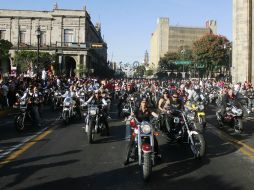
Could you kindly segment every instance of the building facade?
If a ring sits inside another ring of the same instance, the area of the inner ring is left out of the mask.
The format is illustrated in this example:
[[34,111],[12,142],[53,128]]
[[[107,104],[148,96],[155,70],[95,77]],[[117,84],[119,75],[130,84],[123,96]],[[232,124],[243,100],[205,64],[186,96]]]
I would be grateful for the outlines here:
[[[104,41],[101,35],[101,28],[100,24],[94,25],[91,21],[90,16],[84,7],[82,10],[73,10],[59,9],[57,5],[55,5],[52,11],[15,10],[0,10],[0,38],[10,41],[13,45],[13,47],[10,52],[11,56],[9,63],[1,64],[1,73],[8,73],[13,64],[13,58],[16,51],[26,50],[37,51],[39,41],[39,52],[48,52],[51,54],[57,54],[56,62],[59,64],[59,70],[60,74],[72,75],[84,75],[85,72],[93,71],[94,64],[103,64],[107,65],[107,45]],[[40,33],[39,40],[37,39],[36,31],[39,27]]]
[[254,34],[254,26],[253,22],[254,18],[253,9],[254,11],[254,5],[252,0],[233,0],[233,35],[232,58],[232,66],[231,70],[232,76],[232,80],[235,84],[235,82],[240,82],[249,81],[254,82],[254,58],[253,60],[254,52],[254,42],[253,38]]
[[209,33],[217,34],[217,26],[216,21],[212,20],[206,22],[206,27],[203,28],[185,27],[170,26],[169,22],[169,18],[159,18],[157,21],[157,26],[155,31],[152,35],[150,45],[151,43],[150,56],[150,64],[152,68],[152,69],[157,70],[159,61],[161,57],[163,57],[166,53],[171,52],[176,52],[180,50],[180,48],[189,49],[191,49],[193,45],[193,42],[200,38],[206,34],[211,34]]

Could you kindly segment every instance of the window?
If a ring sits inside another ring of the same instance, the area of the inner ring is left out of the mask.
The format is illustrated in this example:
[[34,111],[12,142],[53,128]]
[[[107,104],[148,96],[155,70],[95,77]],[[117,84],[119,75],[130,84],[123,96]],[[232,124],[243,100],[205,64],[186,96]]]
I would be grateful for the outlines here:
[[41,31],[40,42],[41,47],[42,46],[46,46],[46,32],[45,31]]
[[25,44],[26,42],[26,31],[20,31],[20,42],[21,44]]
[[71,45],[71,41],[72,43],[74,39],[74,33],[72,29],[64,29],[64,45],[66,46],[70,46]]
[[3,30],[0,30],[0,39],[5,39],[5,32],[7,31]]

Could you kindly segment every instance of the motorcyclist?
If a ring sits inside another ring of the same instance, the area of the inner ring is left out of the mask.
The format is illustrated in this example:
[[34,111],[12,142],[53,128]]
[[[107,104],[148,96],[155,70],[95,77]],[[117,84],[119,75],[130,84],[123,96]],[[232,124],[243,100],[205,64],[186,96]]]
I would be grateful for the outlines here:
[[[181,110],[181,112],[184,108],[184,104],[182,100],[180,99],[177,92],[176,93],[175,91],[171,97],[170,103],[168,107],[168,110],[170,114],[168,118],[168,120],[170,128],[172,128],[174,121],[174,116],[177,116],[179,113],[175,110]],[[177,130],[179,132],[180,130],[181,129]],[[167,129],[170,130],[172,129]]]
[[[145,121],[150,122],[150,120],[152,116],[158,118],[158,114],[149,110],[148,106],[148,102],[146,98],[143,98],[141,102],[140,103],[140,107],[134,111],[131,115],[135,115],[136,119],[140,122]],[[156,157],[160,158],[161,156],[162,155],[158,154],[159,150],[158,149],[158,142],[155,136],[154,137],[154,149]],[[129,144],[127,152],[131,152],[134,153],[134,149],[135,149],[134,145],[134,141],[135,139],[131,137],[129,143]],[[128,156],[124,162],[124,165],[127,165],[129,162],[129,158]],[[133,157],[133,155],[130,155],[130,157]],[[127,155],[129,155],[128,153]]]
[[233,91],[232,89],[229,89],[223,92],[225,93],[222,94],[222,98],[220,103],[219,110],[218,109],[217,114],[220,114],[221,117],[225,117],[224,116],[226,112],[226,108],[229,103],[237,102],[236,101],[236,96]]
[[76,86],[72,85],[68,88],[70,89],[66,91],[65,94],[62,95],[63,98],[72,98],[72,104],[73,104],[76,111],[77,111],[77,115],[81,118],[80,102],[78,98],[77,91],[76,93],[75,87]]
[[160,114],[161,112],[160,125],[160,129],[163,129],[165,125],[164,126],[165,122],[165,115],[164,115],[167,111],[167,109],[166,109],[170,103],[170,98],[168,90],[164,90],[163,92],[163,96],[161,96],[160,100],[159,98],[158,106],[158,110]]
[[105,111],[102,110],[106,108],[107,108],[107,102],[101,95],[101,91],[99,90],[95,90],[93,95],[87,100],[85,104],[87,104],[91,103],[98,106],[100,108],[100,112],[101,110],[103,114],[101,119],[102,123],[103,121],[106,127],[106,135],[109,136],[109,127],[107,119],[107,115]]
[[31,86],[25,91],[24,95],[21,98],[21,100],[28,99],[32,104],[31,103],[32,107],[28,109],[30,109],[32,110],[34,119],[37,126],[41,127],[42,126],[41,119],[41,104],[43,101],[43,97],[41,93],[39,91],[37,86]]

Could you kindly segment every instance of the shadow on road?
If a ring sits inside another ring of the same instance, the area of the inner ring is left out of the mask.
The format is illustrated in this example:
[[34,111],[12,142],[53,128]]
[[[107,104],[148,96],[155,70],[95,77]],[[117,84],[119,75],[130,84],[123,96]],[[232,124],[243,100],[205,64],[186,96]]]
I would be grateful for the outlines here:
[[[80,161],[78,160],[73,159],[71,160],[58,162],[46,164],[36,164],[36,162],[44,162],[41,160],[56,157],[60,157],[68,155],[76,154],[82,151],[80,150],[72,150],[74,151],[70,151],[57,154],[48,155],[31,158],[13,161],[7,165],[2,167],[1,170],[0,179],[3,177],[9,176],[16,175],[15,179],[12,183],[6,184],[4,188],[0,185],[0,189],[9,188],[21,183],[28,178],[38,171],[43,169],[48,168],[63,166],[74,163]],[[2,180],[1,184],[7,183],[3,181]],[[30,164],[33,163],[34,161],[34,164]]]
[[[242,188],[233,183],[225,182],[220,176],[210,175],[201,178],[189,177],[184,177],[178,178],[174,175],[170,177],[161,176],[154,178],[152,177],[150,183],[144,183],[140,178],[139,174],[136,169],[136,166],[130,166],[132,167],[118,169],[113,171],[88,176],[73,178],[70,177],[50,182],[23,189],[39,190],[42,189],[76,189],[74,190],[83,189],[90,190],[106,189],[113,190],[117,189],[124,190],[130,190],[128,189],[137,190],[147,189],[149,190],[158,189],[162,190],[175,189],[183,189],[207,190],[211,189],[236,190],[241,190]],[[184,162],[182,167],[184,169]],[[174,168],[179,166],[175,165]],[[170,170],[167,171],[170,173]]]

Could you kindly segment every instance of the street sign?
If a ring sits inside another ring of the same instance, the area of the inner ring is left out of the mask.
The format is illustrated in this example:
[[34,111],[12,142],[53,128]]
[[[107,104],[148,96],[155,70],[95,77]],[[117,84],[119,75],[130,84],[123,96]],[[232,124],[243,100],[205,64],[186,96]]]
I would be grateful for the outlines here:
[[175,64],[178,65],[189,65],[193,62],[191,61],[175,61]]
[[198,64],[196,68],[201,69],[205,68],[205,65],[203,64]]

